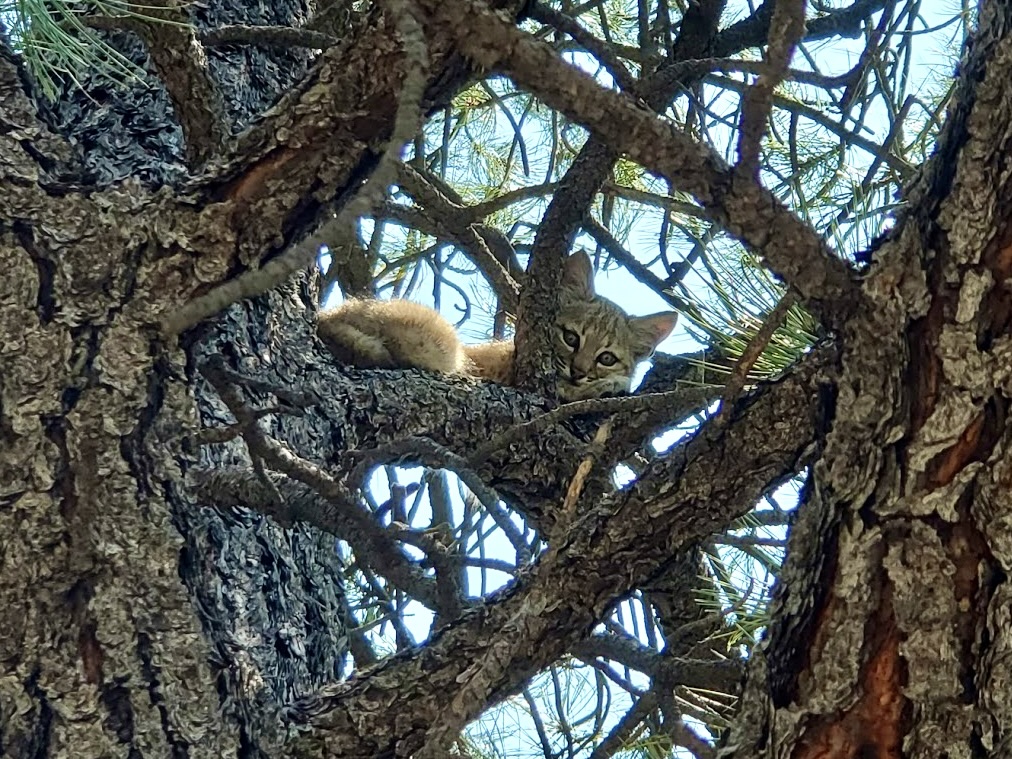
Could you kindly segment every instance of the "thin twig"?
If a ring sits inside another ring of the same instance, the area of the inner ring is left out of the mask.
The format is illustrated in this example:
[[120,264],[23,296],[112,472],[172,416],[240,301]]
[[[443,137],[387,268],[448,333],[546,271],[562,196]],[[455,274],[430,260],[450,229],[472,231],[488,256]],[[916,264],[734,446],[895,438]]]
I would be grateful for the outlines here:
[[454,238],[458,240],[472,256],[474,262],[489,281],[497,295],[504,300],[508,309],[515,310],[519,299],[519,286],[507,269],[494,254],[474,223],[474,214],[466,207],[456,203],[445,195],[423,174],[407,164],[399,164],[398,169],[398,181],[401,187],[428,211],[443,221]]
[[612,430],[613,419],[609,419],[600,425],[593,438],[586,455],[580,463],[568,487],[562,506],[560,519],[556,522],[556,530],[567,529],[572,523],[575,512],[575,506],[582,492],[590,472],[603,450],[605,444]]
[[599,39],[584,28],[572,17],[547,6],[542,2],[534,2],[527,8],[530,18],[554,28],[566,34],[600,61],[621,89],[631,92],[635,91],[636,80],[622,61],[613,54],[611,45]]
[[798,301],[793,291],[788,291],[781,298],[752,339],[748,343],[729,376],[722,396],[720,409],[714,421],[715,428],[718,429],[726,423],[730,410],[744,388],[749,373],[790,309]]
[[771,21],[763,69],[754,85],[746,91],[742,104],[738,146],[739,160],[736,168],[748,176],[758,179],[760,150],[762,138],[766,131],[766,123],[773,106],[773,91],[787,74],[789,62],[795,47],[804,34],[805,26],[805,0],[776,0]]
[[[825,128],[840,137],[841,144],[846,146],[853,145],[861,148],[873,158],[881,157],[885,164],[906,180],[915,173],[915,168],[899,155],[884,150],[882,145],[847,127],[843,120],[838,121],[826,111],[791,98],[774,94],[772,100],[775,106],[804,117]],[[703,78],[704,83],[727,90],[743,93],[747,91],[748,84],[732,78],[715,75],[709,75]]]
[[[509,513],[499,502],[492,504],[481,504],[496,525],[510,542],[516,553],[516,566],[525,567],[533,561],[533,552],[524,537],[523,531],[514,524]],[[472,499],[480,504],[473,492],[469,491],[465,495],[466,499]]]

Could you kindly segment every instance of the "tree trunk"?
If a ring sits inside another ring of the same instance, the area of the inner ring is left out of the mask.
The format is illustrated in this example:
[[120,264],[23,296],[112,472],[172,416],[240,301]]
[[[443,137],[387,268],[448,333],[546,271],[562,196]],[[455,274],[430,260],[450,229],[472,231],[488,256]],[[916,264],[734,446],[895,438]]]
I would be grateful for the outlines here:
[[908,206],[896,228],[879,244],[864,284],[861,309],[842,335],[843,350],[832,431],[792,533],[784,575],[763,657],[756,657],[742,701],[742,711],[722,757],[1004,757],[1012,754],[1012,705],[1007,692],[1012,660],[1009,656],[1010,439],[1007,421],[1012,361],[1008,281],[1012,268],[1009,246],[1012,212],[1006,179],[1012,120],[1012,79],[1008,54],[1012,17],[1007,3],[984,3],[975,40],[960,65],[960,76],[936,156],[906,194]]
[[[221,403],[198,379],[197,363],[226,344],[236,365],[264,346],[281,315],[316,301],[290,287],[275,297],[289,302],[271,312],[266,299],[235,310],[183,346],[161,346],[152,327],[162,285],[158,247],[151,230],[152,198],[135,182],[108,184],[127,177],[155,183],[177,181],[186,173],[184,141],[168,89],[155,78],[130,88],[111,88],[87,79],[88,95],[70,86],[53,106],[29,100],[12,59],[0,60],[5,122],[25,129],[19,140],[7,138],[4,184],[21,188],[0,200],[3,262],[0,421],[0,517],[4,521],[2,601],[6,610],[0,649],[4,675],[0,692],[0,754],[8,756],[255,755],[265,709],[338,678],[347,648],[342,572],[331,537],[305,525],[287,529],[248,511],[227,520],[198,503],[184,483],[192,468],[249,460],[238,443],[219,450],[195,447],[188,435],[222,418]],[[253,52],[212,57],[211,72],[230,84],[226,102],[231,123],[240,128],[304,74],[305,56]],[[242,7],[204,9],[209,18],[292,24],[306,13],[302,6],[274,4],[267,16],[249,17]],[[143,66],[147,49],[136,36],[119,33],[108,37],[126,55]],[[98,191],[88,196],[59,188],[67,177],[94,184]],[[41,119],[74,142],[74,151],[45,128]]]
[[[333,537],[306,523],[283,525],[247,510],[223,516],[195,497],[202,472],[250,466],[250,457],[237,439],[216,448],[196,444],[200,429],[234,421],[199,369],[211,357],[246,375],[272,371],[284,387],[297,387],[306,362],[327,363],[314,343],[315,277],[304,277],[264,297],[238,305],[175,343],[159,336],[158,321],[230,268],[233,273],[275,253],[282,240],[265,241],[283,226],[287,240],[301,236],[373,159],[368,144],[391,128],[393,109],[373,106],[369,123],[335,125],[318,149],[268,189],[246,179],[258,156],[277,148],[275,127],[248,132],[232,154],[239,169],[213,168],[177,198],[137,182],[178,182],[189,169],[178,114],[187,93],[153,80],[124,90],[91,85],[88,96],[70,87],[52,107],[35,97],[9,48],[0,49],[0,155],[0,268],[0,502],[3,623],[0,634],[0,754],[10,756],[257,756],[263,739],[278,729],[278,707],[341,677],[349,644],[341,565]],[[223,104],[229,131],[240,129],[279,95],[303,81],[306,56],[253,51],[211,54],[210,79],[228,84],[208,102]],[[335,97],[394,103],[399,63],[386,54],[384,20],[375,14],[359,20],[358,36],[343,49],[358,65],[340,70],[353,95],[331,85],[320,109]],[[382,393],[377,408],[357,408],[347,418],[281,417],[271,430],[321,463],[334,457],[333,440],[356,446],[356,425],[375,435],[372,413],[383,412]],[[274,4],[258,16],[241,3],[213,4],[194,17],[198,29],[223,22],[296,24],[306,16],[304,6]],[[432,103],[453,94],[468,70],[433,51],[434,71],[442,81],[431,90]],[[148,60],[138,37],[117,33],[109,39],[137,63]],[[331,195],[318,191],[315,206],[300,202],[323,169]],[[266,202],[276,230],[256,239],[256,229]],[[300,186],[291,200],[279,204],[273,196],[288,181]],[[334,107],[334,118],[363,106],[357,101]],[[241,183],[240,202],[219,201]],[[147,38],[147,49],[160,50],[158,39]],[[310,117],[308,129],[328,127]],[[355,71],[367,84],[354,89]]]

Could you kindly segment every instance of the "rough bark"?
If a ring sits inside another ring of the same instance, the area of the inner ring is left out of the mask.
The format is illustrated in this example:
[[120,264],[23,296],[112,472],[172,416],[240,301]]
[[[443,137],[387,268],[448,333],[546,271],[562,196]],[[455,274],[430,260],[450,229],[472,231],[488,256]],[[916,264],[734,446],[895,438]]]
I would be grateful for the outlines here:
[[[0,516],[4,524],[2,592],[6,620],[0,639],[0,751],[12,756],[77,755],[255,755],[279,705],[340,676],[346,644],[340,572],[332,538],[307,525],[286,529],[248,512],[226,520],[197,502],[186,474],[197,465],[249,464],[240,444],[217,451],[193,447],[192,433],[223,418],[222,405],[202,381],[197,368],[206,355],[223,355],[238,370],[300,334],[304,352],[312,346],[307,311],[316,294],[296,285],[232,311],[178,343],[159,334],[158,320],[209,286],[270,256],[311,225],[372,161],[372,143],[391,127],[400,76],[393,38],[376,12],[352,39],[305,77],[291,65],[286,80],[257,52],[247,68],[233,55],[227,112],[241,125],[277,95],[270,86],[289,90],[284,127],[270,119],[246,133],[201,178],[177,194],[141,183],[179,181],[185,160],[180,130],[161,86],[111,93],[107,107],[68,95],[55,108],[40,107],[18,62],[6,47],[0,50],[0,156],[0,262],[5,272],[0,289]],[[435,45],[433,103],[452,94],[469,71]],[[330,426],[281,423],[288,437],[312,449]],[[128,53],[144,58],[135,39],[114,38]],[[300,97],[314,105],[293,118]],[[49,127],[75,139],[74,148]]]
[[958,87],[936,155],[907,195],[911,207],[880,248],[862,288],[868,303],[847,326],[833,429],[790,543],[789,557],[765,656],[756,658],[737,725],[722,755],[738,757],[1003,757],[1012,751],[1012,714],[1006,694],[1010,676],[1008,649],[1008,510],[1009,434],[1006,424],[1012,362],[1007,282],[1012,270],[1008,249],[1011,212],[1005,168],[1010,144],[1012,19],[1007,3],[983,3],[979,29],[962,62]]

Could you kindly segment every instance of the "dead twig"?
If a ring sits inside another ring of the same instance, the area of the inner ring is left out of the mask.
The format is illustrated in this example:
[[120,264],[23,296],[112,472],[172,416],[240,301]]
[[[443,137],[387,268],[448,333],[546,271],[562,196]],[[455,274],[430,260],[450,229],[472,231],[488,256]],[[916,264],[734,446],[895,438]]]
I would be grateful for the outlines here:
[[727,421],[731,408],[743,390],[749,373],[792,306],[798,301],[793,291],[788,291],[781,298],[746,347],[732,370],[721,398],[721,407],[714,421],[715,430],[721,428]]
[[598,428],[585,456],[581,461],[568,487],[562,506],[560,519],[556,523],[556,531],[565,530],[572,522],[575,515],[575,507],[585,485],[587,477],[603,451],[606,442],[611,432],[613,420],[609,419]]
[[[256,509],[275,518],[286,527],[298,520],[308,522],[347,541],[361,564],[371,563],[396,587],[446,616],[453,610],[443,608],[438,586],[425,576],[421,569],[406,557],[391,533],[380,526],[351,490],[313,463],[298,456],[270,437],[261,429],[253,411],[244,402],[233,379],[235,375],[222,368],[220,359],[201,366],[201,372],[215,388],[241,426],[243,439],[254,462],[253,478],[260,486],[260,496],[234,504]],[[307,508],[313,499],[303,492],[296,492],[283,480],[278,481],[262,467],[266,465],[319,493],[323,505]],[[206,480],[216,482],[224,473],[212,473]],[[292,492],[296,497],[295,502],[289,502]]]

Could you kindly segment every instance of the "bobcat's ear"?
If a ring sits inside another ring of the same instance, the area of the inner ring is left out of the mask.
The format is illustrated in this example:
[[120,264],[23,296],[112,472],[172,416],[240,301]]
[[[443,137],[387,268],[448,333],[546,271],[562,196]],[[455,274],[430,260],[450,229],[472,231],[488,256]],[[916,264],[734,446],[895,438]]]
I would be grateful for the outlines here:
[[569,290],[575,297],[585,300],[592,300],[595,295],[594,284],[593,280],[594,276],[593,265],[589,256],[585,251],[581,249],[568,256],[564,264],[561,286]]
[[632,321],[639,336],[637,355],[641,358],[645,358],[653,353],[660,342],[670,335],[677,323],[678,316],[677,312],[663,312],[641,317],[633,317]]

